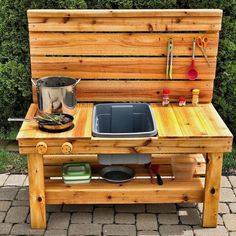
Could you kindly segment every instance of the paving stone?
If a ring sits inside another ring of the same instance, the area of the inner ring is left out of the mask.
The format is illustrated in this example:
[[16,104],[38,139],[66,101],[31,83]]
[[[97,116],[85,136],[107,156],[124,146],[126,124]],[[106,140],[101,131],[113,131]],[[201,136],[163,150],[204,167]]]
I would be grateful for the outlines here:
[[218,214],[217,224],[220,225],[224,225],[223,220],[223,218]]
[[15,197],[18,191],[18,188],[8,187],[4,187],[0,189],[0,200],[13,200]]
[[101,236],[102,229],[102,225],[100,224],[71,224],[69,227],[68,235],[71,236],[81,236],[90,235],[97,236]]
[[154,213],[172,213],[176,212],[176,206],[175,204],[171,204],[168,203],[164,204],[148,204],[147,207],[147,212]]
[[229,176],[229,180],[231,184],[235,189],[236,187],[236,176]]
[[106,236],[111,235],[128,236],[136,236],[136,229],[134,225],[121,225],[123,224],[117,225],[113,224],[111,225],[104,225],[103,231],[103,235]]
[[72,214],[71,223],[91,223],[92,221],[92,213],[80,212],[78,213],[74,213]]
[[22,186],[26,178],[26,175],[10,175],[6,181],[5,180],[4,186]]
[[130,213],[117,213],[115,216],[115,223],[122,224],[134,224],[135,222],[135,215]]
[[12,206],[29,206],[29,201],[27,200],[15,200],[12,202]]
[[159,231],[161,235],[162,236],[170,236],[170,235],[172,236],[177,235],[175,236],[179,235],[188,236],[193,236],[193,232],[191,227],[186,225],[162,225],[159,227]]
[[29,211],[29,207],[11,207],[7,213],[7,215],[5,221],[5,222],[12,223],[23,223],[26,219]]
[[159,214],[158,217],[158,223],[161,224],[178,224],[179,221],[178,216],[177,214]]
[[223,202],[236,202],[236,197],[232,189],[228,188],[221,188],[220,201]]
[[230,231],[229,236],[236,236],[236,232],[231,232]]
[[45,236],[67,236],[67,230],[47,230],[44,235]]
[[86,205],[88,204],[84,205],[86,204],[76,205],[70,204],[68,205],[64,205],[63,207],[63,211],[68,212],[92,212],[94,207],[93,205]]
[[236,213],[236,203],[229,203],[229,207],[232,213]]
[[99,207],[106,208],[111,207],[112,208],[115,206],[112,204],[97,204],[93,206],[97,207],[95,208]]
[[221,179],[221,187],[224,188],[222,187],[227,188],[231,188],[231,185],[227,177],[226,176],[222,176]]
[[3,222],[5,218],[6,214],[5,212],[0,212],[0,222]]
[[199,226],[194,226],[193,228],[195,236],[228,236],[228,233],[225,227],[223,226],[219,226],[216,228],[203,228]]
[[179,206],[181,208],[186,208],[190,207],[191,208],[196,207],[197,204],[195,203],[191,203],[188,202],[184,203],[180,203],[176,205]]
[[143,204],[123,204],[119,205],[115,205],[115,208],[116,212],[121,212],[134,213],[138,213],[145,212],[145,205]]
[[114,209],[110,208],[97,208],[94,210],[93,217],[93,222],[96,223],[113,223],[114,221]]
[[49,212],[61,212],[62,206],[63,205],[47,205],[46,207],[46,211]]
[[201,213],[202,211],[203,213],[203,203],[199,203],[198,202],[197,207]]
[[225,214],[224,213],[223,218],[226,228],[230,231],[236,231],[236,214]]
[[155,214],[149,214],[151,213],[147,214],[147,213],[145,214],[137,214],[137,218],[136,225],[138,230],[156,230],[158,229],[158,225],[157,218]]
[[3,186],[9,175],[7,174],[0,174],[0,186]]
[[230,211],[228,205],[225,203],[219,203],[219,208],[218,212],[222,214],[229,213],[230,213]]
[[23,186],[29,186],[29,179],[27,175],[26,178],[23,184]]
[[12,229],[11,231],[11,235],[42,235],[44,234],[44,230],[36,229],[31,229],[30,225],[28,224],[15,224]]
[[0,235],[9,235],[12,227],[12,224],[8,223],[0,223]]
[[9,201],[0,201],[0,212],[4,211],[8,211],[9,207],[10,209],[11,202]]
[[61,213],[52,213],[49,218],[48,225],[48,229],[67,229],[69,225],[70,217],[70,213],[63,213],[59,212]]
[[160,235],[158,231],[138,231],[138,232],[137,236],[159,236]]
[[182,224],[196,225],[200,224],[201,220],[199,212],[196,208],[184,208],[180,209],[178,213],[180,217],[180,222],[181,220]]
[[28,188],[21,188],[16,196],[16,199],[19,200],[29,200],[29,192]]

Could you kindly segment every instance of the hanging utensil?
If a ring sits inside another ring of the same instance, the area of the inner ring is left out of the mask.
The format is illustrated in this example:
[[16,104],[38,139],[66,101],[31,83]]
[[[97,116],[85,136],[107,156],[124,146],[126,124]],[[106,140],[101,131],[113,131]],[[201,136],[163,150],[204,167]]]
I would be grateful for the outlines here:
[[172,79],[172,69],[173,65],[172,67],[173,63],[173,41],[171,38],[168,40],[167,51],[167,58],[166,73],[166,78],[168,79]]
[[157,184],[159,185],[163,185],[163,181],[160,174],[160,165],[158,164],[152,164],[151,167],[152,171],[155,173],[157,180]]
[[208,57],[206,53],[206,49],[208,42],[208,38],[206,37],[198,37],[196,42],[197,42],[198,47],[200,48],[204,56],[206,61],[207,61],[208,65],[209,67],[210,65],[210,63]]
[[196,43],[194,38],[192,48],[192,59],[191,66],[188,72],[188,78],[189,80],[193,80],[197,79],[198,75],[198,72],[195,67],[195,49]]

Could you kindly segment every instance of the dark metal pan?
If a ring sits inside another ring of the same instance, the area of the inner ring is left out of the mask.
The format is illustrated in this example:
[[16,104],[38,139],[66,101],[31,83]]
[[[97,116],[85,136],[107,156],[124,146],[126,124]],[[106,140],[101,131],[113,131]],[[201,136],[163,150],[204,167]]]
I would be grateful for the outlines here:
[[69,115],[70,114],[60,113],[56,113],[53,115],[58,115],[62,114],[63,115],[67,118],[66,122],[62,122],[62,124],[54,124],[50,122],[43,122],[39,121],[35,118],[31,119],[19,118],[8,118],[8,121],[18,121],[23,122],[25,121],[30,122],[34,121],[38,123],[38,127],[44,131],[55,132],[60,132],[65,131],[69,129],[73,126],[73,120],[74,120],[73,116]]
[[102,168],[99,173],[102,178],[110,182],[118,183],[125,182],[126,182],[134,178],[135,174],[135,171],[132,169],[128,167],[124,166],[107,166],[103,168]]

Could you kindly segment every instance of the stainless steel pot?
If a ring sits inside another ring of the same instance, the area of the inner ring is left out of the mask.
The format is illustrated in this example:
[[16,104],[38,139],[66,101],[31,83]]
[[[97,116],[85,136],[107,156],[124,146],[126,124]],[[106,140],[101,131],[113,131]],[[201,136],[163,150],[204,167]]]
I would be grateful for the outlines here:
[[76,104],[77,103],[76,96],[76,86],[80,81],[73,78],[67,77],[53,76],[49,76],[51,77],[46,77],[39,79],[35,82],[33,79],[32,82],[36,87],[37,88],[37,92],[39,112],[44,113],[64,113],[68,114],[73,115],[75,114]]

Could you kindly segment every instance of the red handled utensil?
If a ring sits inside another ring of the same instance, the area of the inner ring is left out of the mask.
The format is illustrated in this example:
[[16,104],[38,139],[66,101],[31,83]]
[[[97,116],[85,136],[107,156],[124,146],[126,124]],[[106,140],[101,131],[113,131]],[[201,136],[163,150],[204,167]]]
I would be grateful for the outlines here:
[[188,72],[188,78],[189,80],[193,80],[197,79],[198,75],[198,72],[195,67],[195,61],[194,63],[195,59],[195,49],[196,43],[194,38],[193,42],[192,51],[192,59],[191,66]]
[[157,180],[157,184],[159,185],[163,185],[163,183],[160,173],[160,165],[158,164],[155,164],[151,165],[151,167],[152,171],[156,174]]

